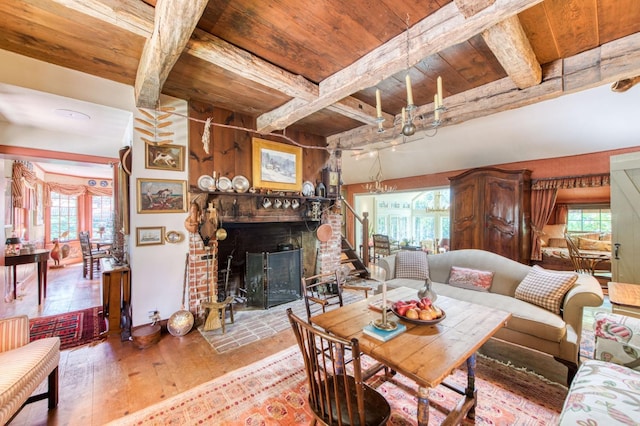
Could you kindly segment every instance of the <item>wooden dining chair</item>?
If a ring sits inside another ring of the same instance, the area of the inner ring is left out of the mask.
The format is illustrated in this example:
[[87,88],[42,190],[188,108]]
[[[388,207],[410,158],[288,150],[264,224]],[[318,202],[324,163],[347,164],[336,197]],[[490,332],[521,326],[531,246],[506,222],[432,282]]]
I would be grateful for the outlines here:
[[318,274],[307,277],[302,277],[302,289],[307,315],[307,320],[311,323],[311,317],[316,314],[323,313],[333,308],[343,306],[342,290],[343,290],[342,282],[339,272],[334,272]]
[[83,278],[86,278],[88,272],[90,280],[93,280],[93,276],[94,268],[99,271],[100,269],[100,259],[111,256],[108,251],[92,249],[89,233],[86,231],[79,232],[79,237],[83,261]]
[[[309,404],[314,416],[314,425],[319,421],[325,425],[385,425],[390,416],[390,405],[383,396],[364,382],[358,339],[346,340],[329,334],[298,318],[288,307],[287,314],[303,357],[309,388]],[[345,368],[343,355],[348,349],[353,354],[349,368]]]
[[387,256],[399,251],[399,246],[392,243],[387,235],[379,234],[373,234],[372,237],[373,242],[373,246],[374,260],[382,257]]

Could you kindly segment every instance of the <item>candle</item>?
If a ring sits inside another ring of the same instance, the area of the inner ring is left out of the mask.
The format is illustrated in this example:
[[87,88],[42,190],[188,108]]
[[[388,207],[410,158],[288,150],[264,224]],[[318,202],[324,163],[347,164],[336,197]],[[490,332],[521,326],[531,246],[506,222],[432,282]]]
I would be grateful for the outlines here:
[[381,104],[381,94],[379,89],[376,89],[376,113],[378,118],[382,117]]
[[442,80],[441,76],[438,76],[437,79],[437,88],[438,102],[438,106],[440,106],[443,104],[442,91]]
[[387,287],[386,282],[383,282],[383,289],[382,304],[382,308],[383,312],[386,311],[387,301],[387,295],[386,297]]
[[439,111],[438,106],[439,108],[438,101],[438,95],[436,94],[434,94],[434,120],[437,121],[439,120]]
[[407,100],[407,105],[414,105],[413,102],[413,98],[411,84],[411,79],[409,74],[407,74],[405,80],[406,80]]

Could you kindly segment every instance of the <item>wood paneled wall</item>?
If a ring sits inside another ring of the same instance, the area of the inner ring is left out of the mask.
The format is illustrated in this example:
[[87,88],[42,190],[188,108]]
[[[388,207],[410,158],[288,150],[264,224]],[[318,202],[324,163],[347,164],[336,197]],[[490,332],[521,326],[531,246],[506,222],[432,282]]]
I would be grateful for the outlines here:
[[[243,130],[239,130],[212,125],[210,131],[210,153],[206,155],[202,142],[205,124],[190,119],[188,156],[189,168],[189,192],[200,192],[197,183],[199,176],[206,174],[211,175],[214,170],[221,176],[225,176],[231,179],[237,175],[242,175],[252,181],[252,137],[258,137],[276,142],[289,143],[285,139],[275,136],[266,136]],[[299,132],[286,131],[286,136],[303,146],[303,181],[309,180],[314,183],[321,178],[321,171],[329,159],[329,153],[322,149],[304,149],[304,146],[326,146],[326,138]],[[203,121],[210,117],[214,123],[239,127],[247,129],[256,129],[255,118],[248,115],[242,114],[216,107],[210,104],[192,100],[189,104],[189,117]]]

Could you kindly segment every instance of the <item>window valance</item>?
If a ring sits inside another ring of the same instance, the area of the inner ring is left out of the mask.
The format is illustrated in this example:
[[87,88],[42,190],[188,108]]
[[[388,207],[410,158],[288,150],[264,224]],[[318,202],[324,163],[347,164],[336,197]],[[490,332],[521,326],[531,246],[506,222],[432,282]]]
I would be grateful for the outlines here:
[[[27,201],[25,195],[25,190],[34,189],[38,181],[36,174],[28,168],[25,164],[18,162],[14,162],[12,168],[12,188],[13,206],[17,208],[27,208]],[[87,194],[101,196],[111,196],[113,193],[113,187],[102,187],[85,185],[63,184],[52,182],[43,182],[44,190],[44,206],[50,206],[50,197],[51,191],[57,192],[66,195],[78,196]]]
[[609,172],[605,174],[599,174],[575,176],[558,177],[552,178],[537,179],[532,181],[532,190],[557,189],[566,189],[610,186],[610,177]]

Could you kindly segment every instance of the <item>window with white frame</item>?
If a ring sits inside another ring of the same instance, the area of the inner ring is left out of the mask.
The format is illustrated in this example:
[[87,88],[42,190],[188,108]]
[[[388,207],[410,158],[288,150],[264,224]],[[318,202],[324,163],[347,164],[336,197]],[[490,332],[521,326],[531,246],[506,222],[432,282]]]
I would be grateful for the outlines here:
[[110,196],[99,196],[93,195],[91,198],[92,208],[91,212],[92,230],[92,234],[93,238],[112,239],[113,235],[113,198]]
[[53,191],[51,193],[50,222],[50,235],[52,240],[56,239],[63,240],[75,239],[78,234],[78,198],[75,196],[61,194]]
[[611,233],[611,211],[609,206],[601,205],[574,205],[568,207],[567,224],[567,232],[610,233]]

